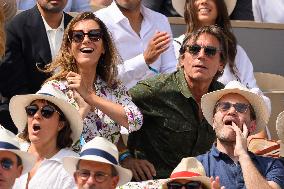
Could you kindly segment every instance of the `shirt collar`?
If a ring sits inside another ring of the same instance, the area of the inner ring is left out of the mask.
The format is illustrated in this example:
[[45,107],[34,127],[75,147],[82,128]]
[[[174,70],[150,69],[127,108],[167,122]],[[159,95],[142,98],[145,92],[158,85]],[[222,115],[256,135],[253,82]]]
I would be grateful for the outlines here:
[[[48,24],[43,16],[42,15],[42,19],[46,30],[46,32],[54,30],[54,29],[51,28]],[[64,31],[64,14],[63,14],[60,25],[59,26],[57,29],[61,29],[59,30]]]
[[188,87],[184,74],[184,70],[185,69],[181,68],[177,71],[176,80],[176,82],[179,89],[183,95],[187,98],[193,97],[192,96],[192,95]]

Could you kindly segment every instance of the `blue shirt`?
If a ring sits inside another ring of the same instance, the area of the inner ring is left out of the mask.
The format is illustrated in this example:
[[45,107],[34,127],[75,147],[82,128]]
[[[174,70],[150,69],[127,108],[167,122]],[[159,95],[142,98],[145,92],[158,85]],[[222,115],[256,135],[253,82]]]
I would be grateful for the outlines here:
[[[241,166],[239,163],[235,163],[229,156],[219,151],[213,143],[211,150],[205,154],[198,156],[197,159],[202,163],[204,167],[206,172],[206,176],[210,177],[211,176],[215,177],[218,176],[220,177],[220,182],[221,186],[225,186],[228,189],[246,189],[242,172]],[[252,154],[254,153],[249,152],[249,155],[252,161],[262,176],[268,181],[273,181],[279,185],[283,189],[284,189],[284,167],[280,160],[273,158],[259,156]]]

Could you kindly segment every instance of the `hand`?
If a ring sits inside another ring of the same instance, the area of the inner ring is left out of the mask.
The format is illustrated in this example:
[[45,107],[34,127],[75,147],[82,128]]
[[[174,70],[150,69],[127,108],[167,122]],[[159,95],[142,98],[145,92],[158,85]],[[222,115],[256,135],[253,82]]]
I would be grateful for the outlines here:
[[91,106],[86,102],[85,101],[81,96],[75,89],[73,92],[73,96],[79,107],[79,114],[81,115],[82,119],[84,119],[90,111],[91,110]]
[[166,32],[156,32],[149,42],[147,47],[145,51],[144,52],[144,56],[145,62],[149,65],[156,61],[160,55],[160,54],[164,52],[169,48],[171,40],[169,34]]
[[234,154],[236,157],[240,157],[242,155],[248,155],[247,150],[247,142],[248,132],[249,134],[248,129],[245,123],[243,125],[243,133],[241,130],[233,121],[232,125],[232,129],[235,131],[236,137],[236,142],[234,150]]
[[130,157],[127,157],[121,164],[122,166],[131,170],[133,174],[134,179],[137,181],[152,180],[154,175],[155,177],[156,175],[156,171],[153,165],[149,161],[145,160],[138,159]]
[[84,99],[86,99],[87,95],[92,91],[92,89],[88,89],[87,87],[82,80],[81,75],[78,74],[74,72],[70,71],[67,75],[66,78],[68,83],[68,87],[71,89],[75,89],[81,96]]
[[211,189],[225,189],[225,186],[222,186],[221,188],[220,183],[220,179],[218,175],[214,181],[214,178],[212,176],[210,177]]

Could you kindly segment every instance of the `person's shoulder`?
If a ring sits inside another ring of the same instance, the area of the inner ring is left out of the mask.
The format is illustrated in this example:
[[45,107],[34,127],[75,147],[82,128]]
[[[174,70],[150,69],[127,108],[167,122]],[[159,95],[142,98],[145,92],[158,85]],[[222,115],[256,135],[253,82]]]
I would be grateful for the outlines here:
[[17,26],[25,24],[29,19],[31,19],[32,14],[33,16],[34,10],[35,9],[29,9],[24,11],[23,11],[13,17],[12,19],[8,24],[8,26],[15,25]]
[[64,148],[59,151],[59,152],[62,156],[63,157],[68,156],[79,157],[79,154],[75,152],[68,148]]
[[153,17],[151,18],[162,19],[166,19],[168,18],[164,15],[160,13],[155,11],[148,8],[143,5],[142,4],[144,12],[146,14],[148,14],[146,15]]

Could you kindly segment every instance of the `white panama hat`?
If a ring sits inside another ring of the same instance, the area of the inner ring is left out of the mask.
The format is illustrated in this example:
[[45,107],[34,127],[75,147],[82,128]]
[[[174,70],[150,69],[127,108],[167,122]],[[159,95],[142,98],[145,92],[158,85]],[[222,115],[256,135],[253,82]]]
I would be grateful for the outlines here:
[[171,174],[170,178],[168,181],[164,183],[162,188],[165,189],[167,189],[167,183],[172,181],[180,179],[184,179],[190,181],[198,181],[202,183],[206,188],[207,189],[211,189],[210,178],[206,176],[206,173],[202,164],[196,158],[192,157],[187,157],[189,158],[183,158],[181,161],[173,171]]
[[73,175],[76,170],[76,166],[79,160],[86,160],[105,163],[113,165],[116,169],[118,173],[119,177],[118,187],[130,181],[132,177],[132,172],[129,170],[120,166],[118,162],[118,151],[117,147],[106,139],[102,137],[95,137],[95,138],[85,144],[82,148],[80,155],[80,157],[64,157],[63,160],[63,165],[66,171]]
[[280,113],[279,114],[276,121],[276,126],[277,134],[280,141],[281,139],[280,146],[280,156],[283,157],[284,157],[284,111]]
[[[186,0],[172,0],[172,4],[174,8],[177,12],[177,13],[183,17],[184,17],[184,8]],[[229,16],[233,11],[236,5],[237,0],[224,0],[225,3],[227,7],[228,13]]]
[[21,132],[24,130],[27,124],[27,115],[25,109],[25,107],[35,100],[41,99],[46,100],[56,105],[63,113],[66,118],[69,122],[72,131],[71,136],[74,144],[79,139],[82,132],[83,126],[83,122],[80,116],[78,110],[74,106],[69,103],[66,95],[62,92],[58,86],[51,82],[46,82],[36,94],[21,95],[17,95],[11,98],[9,105],[9,110],[13,121],[16,126],[19,130]]
[[22,175],[29,172],[33,167],[36,161],[36,157],[34,156],[30,153],[23,151],[20,150],[20,146],[16,136],[11,132],[10,131],[5,129],[4,127],[0,125],[0,151],[8,151],[14,153],[20,157],[22,161],[23,168],[22,173]]
[[266,126],[268,122],[270,114],[265,102],[265,101],[262,96],[255,93],[253,89],[250,90],[239,82],[237,81],[230,81],[225,87],[224,89],[219,90],[208,93],[202,96],[201,101],[201,107],[204,116],[210,125],[212,126],[213,120],[213,111],[215,106],[219,99],[220,99],[225,95],[230,93],[234,93],[239,94],[248,100],[255,112],[256,116],[256,128],[254,132],[250,133],[251,134],[255,134],[263,130]]

